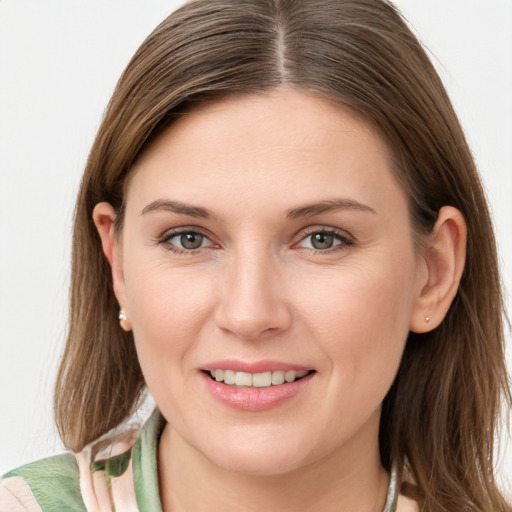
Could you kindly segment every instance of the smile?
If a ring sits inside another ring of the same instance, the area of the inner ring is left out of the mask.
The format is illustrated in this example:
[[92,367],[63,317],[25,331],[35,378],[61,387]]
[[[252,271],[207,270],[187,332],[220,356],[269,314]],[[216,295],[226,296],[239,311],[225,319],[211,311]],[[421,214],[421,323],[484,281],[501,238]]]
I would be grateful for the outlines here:
[[263,388],[273,386],[281,385],[285,383],[291,383],[306,376],[311,371],[303,370],[299,371],[291,370],[284,370],[268,371],[257,373],[252,373],[240,371],[217,369],[208,371],[212,379],[230,386]]
[[[283,370],[269,370],[263,371],[259,368],[255,368],[256,372],[240,371],[233,369],[222,369],[216,365],[199,372],[208,392],[217,400],[225,406],[247,412],[267,411],[294,398],[315,381],[316,371],[302,368]],[[267,364],[251,366],[269,366]]]

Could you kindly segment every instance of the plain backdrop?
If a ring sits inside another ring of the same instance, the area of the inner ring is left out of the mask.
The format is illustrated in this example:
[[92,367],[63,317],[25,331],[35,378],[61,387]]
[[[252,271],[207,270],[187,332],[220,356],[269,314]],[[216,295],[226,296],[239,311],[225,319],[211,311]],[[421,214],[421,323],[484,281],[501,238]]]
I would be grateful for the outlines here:
[[[105,107],[121,72],[136,49],[148,33],[181,2],[168,0],[120,1],[0,0],[0,474],[18,465],[63,451],[52,424],[52,387],[66,329],[67,290],[69,278],[70,236],[74,198],[87,155]],[[396,0],[398,5],[429,50],[454,102],[482,173],[496,224],[509,310],[512,287],[512,219],[510,204],[512,197],[512,0]],[[510,441],[501,452],[499,472],[509,494],[512,488],[512,447]],[[512,349],[508,333],[508,361],[512,369]]]

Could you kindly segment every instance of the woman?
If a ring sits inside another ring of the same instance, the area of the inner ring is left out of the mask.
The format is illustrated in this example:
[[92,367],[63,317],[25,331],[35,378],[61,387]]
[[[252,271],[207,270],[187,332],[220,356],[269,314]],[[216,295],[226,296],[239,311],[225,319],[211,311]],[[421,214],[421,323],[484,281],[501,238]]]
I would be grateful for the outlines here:
[[[459,124],[440,81],[422,49],[391,4],[374,0],[256,1],[193,1],[166,19],[141,46],[121,78],[91,152],[77,203],[74,237],[70,331],[56,389],[55,410],[61,436],[73,454],[43,460],[5,475],[0,492],[2,510],[178,510],[372,510],[484,511],[509,510],[493,480],[493,433],[502,397],[510,400],[503,354],[502,304],[492,227],[476,170]],[[121,426],[136,408],[146,385],[159,407],[140,433]]]

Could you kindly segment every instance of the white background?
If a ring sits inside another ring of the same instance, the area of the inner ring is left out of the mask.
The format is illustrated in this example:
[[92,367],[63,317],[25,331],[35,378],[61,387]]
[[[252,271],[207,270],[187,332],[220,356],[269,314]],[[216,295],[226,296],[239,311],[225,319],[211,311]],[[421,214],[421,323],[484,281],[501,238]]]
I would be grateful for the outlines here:
[[[75,194],[88,152],[105,107],[117,80],[132,54],[150,31],[181,2],[168,0],[123,1],[0,0],[0,474],[21,464],[59,452],[61,448],[53,427],[51,398],[58,358],[65,334],[71,221]],[[429,49],[451,95],[466,131],[484,179],[496,223],[508,303],[512,289],[512,217],[510,211],[512,196],[512,0],[396,0],[399,6]],[[512,447],[510,441],[507,451],[502,452],[499,471],[505,486],[512,495]],[[512,343],[508,334],[509,365],[512,369]]]

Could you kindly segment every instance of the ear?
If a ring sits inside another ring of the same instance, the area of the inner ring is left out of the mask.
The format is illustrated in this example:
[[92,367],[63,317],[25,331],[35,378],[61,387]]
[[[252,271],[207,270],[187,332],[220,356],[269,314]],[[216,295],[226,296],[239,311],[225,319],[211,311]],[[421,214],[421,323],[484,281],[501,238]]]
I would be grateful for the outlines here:
[[115,234],[115,224],[116,214],[112,206],[106,202],[100,202],[94,207],[93,214],[93,220],[100,237],[103,251],[110,265],[114,292],[117,300],[120,306],[124,311],[127,318],[119,321],[121,326],[125,331],[131,331],[131,325],[126,307],[126,297],[124,276],[122,266],[119,244]]
[[465,220],[461,212],[453,207],[446,206],[440,209],[437,220],[429,239],[420,256],[422,267],[420,271],[417,295],[410,321],[410,330],[417,333],[424,333],[432,330],[440,324],[446,315],[453,300],[457,293],[465,262],[467,231]]

